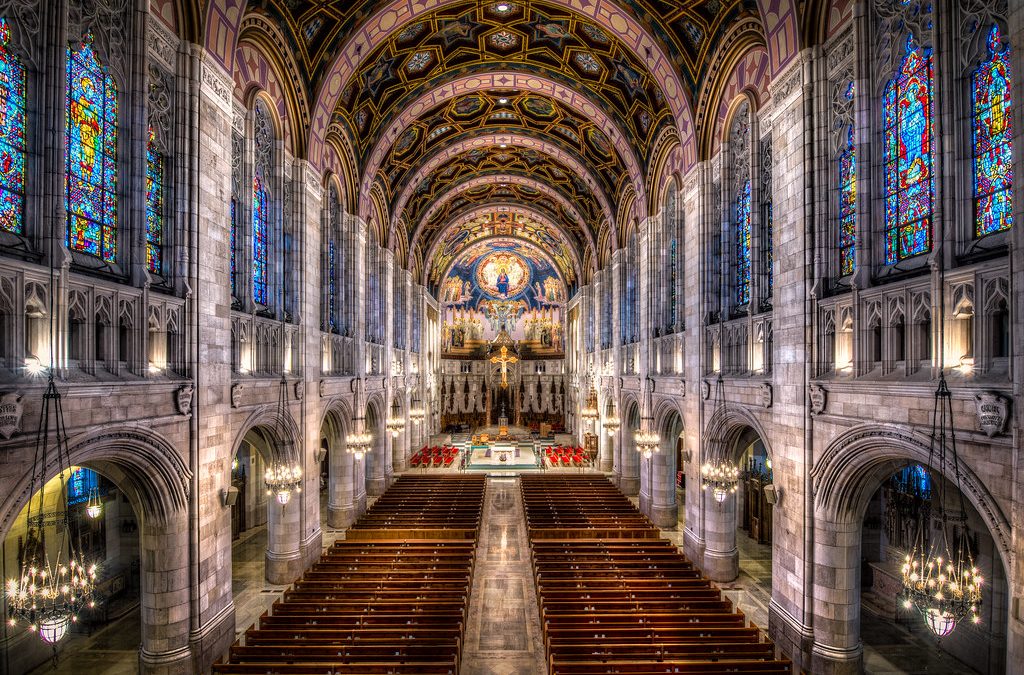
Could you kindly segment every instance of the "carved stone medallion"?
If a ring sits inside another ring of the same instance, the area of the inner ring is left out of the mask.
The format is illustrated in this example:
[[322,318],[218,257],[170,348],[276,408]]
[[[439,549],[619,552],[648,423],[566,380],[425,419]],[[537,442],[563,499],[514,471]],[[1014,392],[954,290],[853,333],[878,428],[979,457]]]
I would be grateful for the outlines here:
[[180,386],[176,393],[176,405],[179,413],[186,416],[190,414],[194,395],[194,388],[192,384]]
[[773,393],[771,384],[767,383],[762,383],[759,392],[759,400],[762,407],[769,408],[772,406],[773,398]]
[[13,435],[21,430],[21,422],[24,410],[22,402],[22,396],[13,392],[9,392],[0,395],[0,434],[6,439],[10,439]]
[[236,383],[231,386],[230,397],[231,407],[235,408],[239,407],[240,403],[242,387],[241,383]]
[[1002,432],[1008,419],[1009,407],[1007,399],[998,393],[992,392],[987,392],[975,396],[979,428],[990,438]]
[[812,415],[818,415],[825,411],[827,399],[827,392],[821,385],[812,384],[809,389],[810,411]]

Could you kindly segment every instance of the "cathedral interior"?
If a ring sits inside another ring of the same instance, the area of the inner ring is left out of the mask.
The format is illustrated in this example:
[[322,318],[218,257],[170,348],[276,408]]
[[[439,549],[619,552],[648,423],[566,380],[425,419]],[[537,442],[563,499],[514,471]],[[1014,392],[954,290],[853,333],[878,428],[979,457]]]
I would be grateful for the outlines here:
[[1023,219],[1024,129],[1024,1],[996,0],[0,0],[0,525],[4,612],[0,674],[42,674],[607,673],[1024,674],[1024,300]]

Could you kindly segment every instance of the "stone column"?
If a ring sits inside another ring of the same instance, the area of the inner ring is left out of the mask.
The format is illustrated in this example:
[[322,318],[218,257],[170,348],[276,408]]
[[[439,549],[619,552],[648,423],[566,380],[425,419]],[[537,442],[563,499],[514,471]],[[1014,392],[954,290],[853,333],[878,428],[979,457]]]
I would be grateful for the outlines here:
[[[373,496],[383,494],[388,484],[388,478],[391,474],[390,458],[390,434],[384,426],[384,420],[380,419],[376,428],[367,430],[373,435],[374,440],[371,454],[365,458],[366,478],[366,494]],[[381,416],[387,415],[386,410]]]
[[717,582],[727,582],[735,580],[739,573],[739,557],[736,538],[737,496],[729,495],[724,502],[718,504],[707,491],[700,490],[704,504],[705,546],[703,556],[703,571],[711,579]]
[[354,481],[355,477],[354,456],[346,451],[343,440],[329,447],[329,474],[331,478],[328,489],[328,524],[334,528],[346,528],[354,522],[356,516],[355,489]]
[[268,501],[268,515],[267,530],[268,540],[265,561],[265,577],[270,584],[290,584],[302,573],[303,567],[300,551],[300,519],[302,508],[301,500],[295,499],[287,505],[282,505],[272,496]]
[[676,500],[675,480],[676,470],[676,455],[675,438],[669,439],[662,438],[661,451],[657,453],[649,460],[651,465],[651,485],[649,518],[659,527],[665,529],[675,528],[678,522],[678,510]]
[[[384,275],[381,281],[381,290],[384,306],[384,361],[382,365],[387,384],[385,388],[385,408],[383,415],[385,420],[390,416],[391,404],[393,398],[399,395],[393,365],[394,357],[396,303],[393,296],[395,285],[394,281],[396,272],[395,268],[394,251],[386,248],[381,250],[384,264]],[[384,446],[383,468],[384,482],[384,489],[392,483],[394,471],[394,456],[400,453],[400,435],[398,438],[391,436],[390,432],[385,432],[388,438]]]
[[863,647],[860,637],[860,576],[861,528],[858,522],[838,522],[834,519],[819,518],[815,524],[814,549],[816,572],[813,591],[814,611],[814,641],[811,654],[811,672],[829,675],[856,675],[863,671]]

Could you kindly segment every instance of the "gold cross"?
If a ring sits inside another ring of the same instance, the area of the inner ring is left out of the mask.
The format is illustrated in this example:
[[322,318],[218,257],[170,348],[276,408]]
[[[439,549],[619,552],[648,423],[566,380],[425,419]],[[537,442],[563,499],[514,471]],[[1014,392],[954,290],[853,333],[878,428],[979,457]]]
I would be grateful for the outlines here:
[[517,357],[508,355],[508,349],[505,345],[500,348],[500,356],[491,358],[490,362],[494,364],[501,363],[501,387],[506,389],[508,384],[507,379],[507,365],[516,363],[518,361]]

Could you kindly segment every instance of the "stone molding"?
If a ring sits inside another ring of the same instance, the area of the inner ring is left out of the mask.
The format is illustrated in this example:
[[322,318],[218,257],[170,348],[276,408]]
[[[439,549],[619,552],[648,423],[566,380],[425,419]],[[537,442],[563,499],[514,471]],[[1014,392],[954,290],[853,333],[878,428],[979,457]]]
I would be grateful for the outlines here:
[[227,116],[233,119],[233,99],[232,95],[233,81],[229,74],[208,57],[202,59],[200,67],[201,71],[200,77],[201,89],[214,104]]

